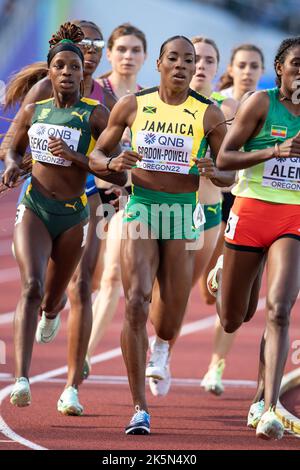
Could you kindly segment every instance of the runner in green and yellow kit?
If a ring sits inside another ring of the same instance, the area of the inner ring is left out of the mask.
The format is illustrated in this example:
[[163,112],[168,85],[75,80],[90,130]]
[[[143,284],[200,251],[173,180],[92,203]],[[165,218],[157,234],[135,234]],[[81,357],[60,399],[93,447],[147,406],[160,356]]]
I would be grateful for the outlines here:
[[[125,210],[124,236],[121,247],[121,271],[126,300],[126,314],[121,340],[123,355],[127,369],[132,397],[136,412],[126,429],[126,434],[150,434],[150,422],[145,395],[145,371],[148,342],[146,327],[150,302],[152,301],[152,319],[157,335],[164,340],[170,340],[176,336],[182,322],[192,283],[194,263],[194,250],[187,249],[199,235],[203,221],[200,207],[197,203],[197,192],[199,184],[199,174],[208,164],[202,160],[209,144],[215,156],[223,139],[226,129],[222,112],[208,99],[191,90],[188,86],[195,71],[195,50],[190,40],[182,36],[176,36],[169,39],[162,45],[157,65],[161,78],[159,86],[122,98],[114,107],[107,127],[91,155],[90,166],[96,171],[118,171],[132,168],[133,193]],[[133,151],[124,152],[123,156],[110,161],[107,156],[111,149],[120,139],[127,125],[131,130]],[[153,283],[157,277],[159,287],[152,296]]]
[[[84,36],[82,30],[74,24],[67,23],[62,25],[58,33],[52,37],[47,60],[54,98],[39,102],[29,104],[21,110],[15,132],[5,159],[6,169],[3,175],[3,183],[11,188],[19,177],[22,158],[29,143],[33,160],[32,179],[17,210],[14,234],[14,242],[16,257],[21,272],[22,288],[22,295],[17,307],[15,319],[15,358],[16,380],[11,395],[11,404],[18,406],[30,405],[31,397],[28,379],[34,336],[37,322],[38,312],[43,311],[49,319],[54,319],[67,301],[64,292],[80,258],[87,236],[89,214],[86,195],[84,191],[87,174],[89,170],[87,155],[92,151],[96,140],[107,124],[108,112],[98,101],[81,97],[84,56],[81,50],[76,45]],[[80,414],[80,408],[79,403],[76,414]]]

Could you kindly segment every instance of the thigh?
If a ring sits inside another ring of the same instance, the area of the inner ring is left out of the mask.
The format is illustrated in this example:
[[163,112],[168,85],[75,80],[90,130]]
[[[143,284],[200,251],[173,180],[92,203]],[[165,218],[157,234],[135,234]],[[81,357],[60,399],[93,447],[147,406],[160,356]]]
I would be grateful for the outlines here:
[[74,274],[73,279],[74,281],[79,278],[83,278],[86,281],[90,279],[96,269],[97,259],[99,253],[100,247],[101,242],[97,235],[96,230],[97,225],[100,219],[100,218],[97,214],[98,205],[102,203],[98,192],[88,198],[90,211],[90,215],[88,231],[85,245],[83,251],[82,256]]
[[151,301],[153,284],[155,279],[159,262],[159,252],[157,240],[151,239],[150,228],[148,238],[136,238],[136,229],[131,222],[125,224],[122,237],[121,246],[121,276],[126,299],[135,295],[142,295],[145,300]]
[[65,290],[73,274],[83,252],[84,247],[84,243],[86,239],[88,227],[88,219],[86,219],[61,234],[53,243],[53,247],[47,270],[45,289],[45,302],[47,302],[49,298],[59,301]]
[[106,276],[111,276],[112,271],[114,276],[120,278],[120,253],[121,245],[122,229],[123,209],[114,215],[110,221],[108,229],[107,237],[106,242],[106,248],[104,260],[103,278]]
[[195,251],[186,250],[186,240],[172,240],[164,242],[161,246],[160,255],[160,262],[157,274],[158,287],[155,290],[155,296],[151,310],[151,319],[158,330],[164,321],[170,322],[174,325],[180,326],[184,315],[192,284],[194,265]]
[[300,241],[293,238],[281,238],[274,242],[269,249],[267,264],[267,283],[268,291],[267,298],[272,304],[276,303],[285,304],[288,308],[292,308],[298,296],[300,287]]
[[205,231],[204,232],[204,242],[203,247],[195,252],[195,260],[193,278],[193,285],[195,284],[202,274],[207,266],[215,248],[220,230],[220,223],[219,225],[211,228]]
[[46,227],[39,217],[30,209],[21,204],[18,208],[14,232],[13,240],[16,259],[20,269],[21,274],[21,278],[23,282],[29,279],[37,278],[44,282],[46,269],[52,248],[52,241],[49,233]]
[[223,320],[229,320],[238,323],[242,323],[248,310],[253,286],[260,272],[264,257],[264,252],[254,252],[237,250],[224,246],[224,260],[222,273],[221,290],[221,310],[220,315]]

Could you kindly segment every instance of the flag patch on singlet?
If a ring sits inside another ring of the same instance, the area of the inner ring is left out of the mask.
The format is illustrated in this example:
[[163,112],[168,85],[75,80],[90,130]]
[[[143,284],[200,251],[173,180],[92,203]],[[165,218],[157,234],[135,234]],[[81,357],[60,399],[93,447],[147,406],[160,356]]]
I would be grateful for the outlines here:
[[155,114],[157,109],[158,108],[151,106],[144,106],[143,108],[143,112],[146,113],[151,114]]
[[287,127],[281,126],[272,125],[271,128],[271,136],[273,137],[277,137],[285,139],[287,137],[287,133],[288,129]]

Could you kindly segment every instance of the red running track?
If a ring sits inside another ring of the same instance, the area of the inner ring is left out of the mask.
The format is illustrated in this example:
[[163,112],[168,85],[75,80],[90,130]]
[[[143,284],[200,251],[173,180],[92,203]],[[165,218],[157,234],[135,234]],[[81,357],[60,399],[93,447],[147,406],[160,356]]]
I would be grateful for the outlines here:
[[[0,414],[6,425],[8,437],[0,432],[0,449],[22,450],[40,446],[49,449],[125,449],[165,450],[240,449],[299,449],[299,438],[287,434],[280,442],[269,442],[256,439],[255,432],[246,428],[246,417],[254,390],[257,369],[259,344],[264,325],[264,310],[259,310],[252,322],[242,327],[227,361],[224,377],[229,382],[223,395],[218,397],[205,393],[199,385],[207,367],[212,348],[214,307],[208,307],[201,302],[197,289],[193,289],[185,323],[191,326],[191,331],[179,338],[172,357],[172,367],[173,384],[167,397],[154,398],[148,388],[148,396],[152,423],[150,436],[126,436],[123,431],[133,412],[124,366],[119,349],[119,339],[125,302],[121,299],[116,318],[105,336],[96,353],[108,353],[100,357],[101,361],[93,366],[91,378],[80,389],[80,399],[85,408],[84,417],[65,417],[56,412],[56,403],[64,386],[65,374],[52,372],[66,365],[66,311],[63,317],[63,323],[60,333],[53,344],[34,346],[31,375],[45,374],[40,381],[32,385],[32,404],[29,408],[18,409],[11,406],[6,395],[0,409]],[[19,278],[16,264],[10,253],[16,195],[12,194],[1,200],[0,235],[0,338],[6,344],[6,364],[0,364],[0,398],[5,394],[5,387],[13,382],[13,335],[11,314],[17,303],[20,290]],[[295,320],[300,308],[299,299],[293,311],[291,327],[291,344],[300,337],[300,327]],[[299,414],[299,396],[296,391],[286,395],[284,401],[291,411]],[[296,368],[291,359],[293,351],[292,347],[285,371]],[[262,299],[265,293],[263,287],[261,294]],[[149,326],[149,335],[154,333]]]

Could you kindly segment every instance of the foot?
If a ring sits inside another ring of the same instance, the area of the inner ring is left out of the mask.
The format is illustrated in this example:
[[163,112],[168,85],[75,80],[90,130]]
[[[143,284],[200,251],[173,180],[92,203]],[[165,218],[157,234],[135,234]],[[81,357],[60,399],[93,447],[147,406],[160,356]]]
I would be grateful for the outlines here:
[[201,383],[201,385],[205,390],[210,392],[218,396],[222,394],[224,390],[224,387],[222,381],[222,375],[224,371],[225,365],[225,361],[224,359],[220,359],[216,364],[210,367],[208,371],[205,375]]
[[284,432],[284,427],[282,423],[276,415],[274,410],[269,410],[264,413],[261,418],[257,426],[256,431],[256,436],[268,440],[272,439],[277,440],[282,439]]
[[165,368],[164,373],[165,378],[160,380],[156,379],[152,377],[149,378],[149,386],[151,391],[154,396],[166,396],[170,388],[171,382],[171,375],[170,371],[169,360]]
[[15,406],[22,407],[29,406],[31,403],[31,395],[29,382],[27,378],[25,377],[19,377],[21,378],[17,378],[10,395],[10,403]]
[[247,422],[247,426],[256,429],[261,418],[264,413],[264,401],[263,399],[258,402],[253,403],[250,407],[248,414]]
[[207,287],[210,294],[216,298],[217,297],[218,287],[218,281],[217,277],[218,273],[223,267],[223,255],[220,255],[215,266],[210,272],[208,275],[207,280]]
[[129,424],[125,429],[125,433],[127,434],[134,435],[145,435],[150,434],[150,415],[145,411],[140,409],[138,405],[135,408],[136,412],[133,416]]
[[59,330],[60,326],[60,314],[59,314],[53,319],[48,319],[46,316],[45,312],[43,311],[41,320],[39,322],[37,328],[35,337],[37,342],[40,343],[49,343],[54,340]]
[[148,364],[146,368],[146,377],[151,378],[158,380],[162,380],[166,378],[166,374],[168,361],[169,357],[169,342],[159,342],[155,339],[152,343],[150,348],[151,350],[151,355]]
[[60,397],[57,403],[57,410],[63,414],[65,415],[78,416],[82,415],[83,413],[83,407],[79,402],[78,395],[78,391],[75,387],[71,386],[68,386],[64,391]]

